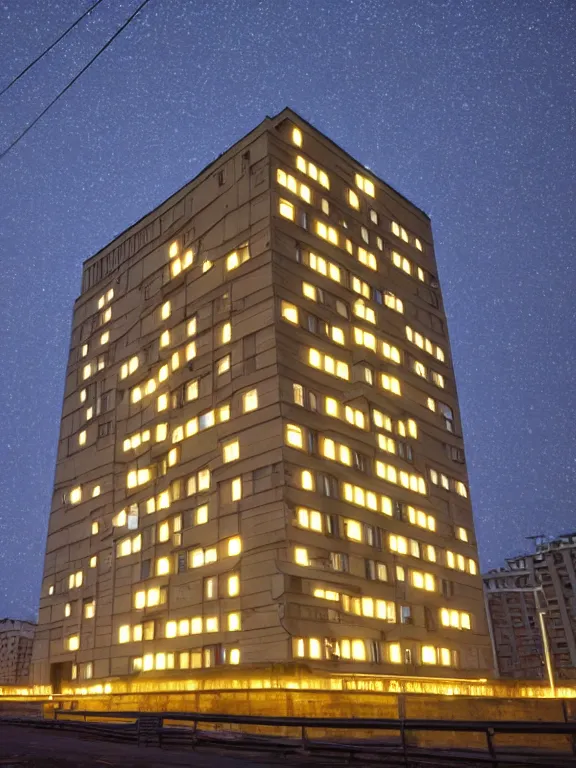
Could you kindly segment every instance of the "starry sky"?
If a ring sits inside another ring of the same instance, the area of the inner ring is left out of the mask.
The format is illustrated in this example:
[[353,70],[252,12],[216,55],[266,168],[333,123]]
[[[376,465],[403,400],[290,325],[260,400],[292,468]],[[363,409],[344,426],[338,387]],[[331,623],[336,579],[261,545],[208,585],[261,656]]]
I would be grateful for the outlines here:
[[[53,475],[73,301],[79,292],[82,262],[198,173],[203,167],[263,119],[288,105],[432,216],[439,269],[449,319],[482,567],[492,567],[528,546],[525,536],[575,531],[576,449],[575,250],[576,4],[566,0],[152,0],[128,28],[0,164],[0,616],[33,617],[36,612]],[[0,100],[0,152],[41,111],[139,4],[141,0],[106,0]],[[89,0],[0,0],[0,90],[93,2]]]

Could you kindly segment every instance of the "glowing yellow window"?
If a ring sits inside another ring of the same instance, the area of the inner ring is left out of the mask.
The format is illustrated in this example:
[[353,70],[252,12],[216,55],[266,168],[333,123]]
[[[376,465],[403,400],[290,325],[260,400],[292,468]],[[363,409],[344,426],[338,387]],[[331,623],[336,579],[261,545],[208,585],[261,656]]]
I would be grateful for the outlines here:
[[468,542],[468,534],[465,528],[461,527],[457,527],[456,530],[456,534],[459,539],[463,541]]
[[243,414],[257,409],[258,405],[258,395],[257,388],[246,392],[242,396],[242,404]]
[[171,303],[172,302],[168,301],[162,305],[161,310],[161,319],[164,320],[168,319],[169,316],[170,318],[171,310]]
[[204,504],[196,509],[194,515],[194,525],[201,525],[207,523],[209,518],[209,508],[208,504]]
[[295,210],[293,205],[288,201],[284,199],[280,199],[279,204],[279,211],[280,215],[294,222],[295,214]]
[[130,642],[131,638],[131,629],[130,625],[123,625],[119,627],[118,634],[118,642],[121,644]]
[[235,556],[240,554],[242,549],[241,539],[238,535],[228,540],[227,551],[228,556]]
[[351,651],[352,659],[359,661],[366,661],[366,649],[365,645],[364,640],[360,639],[353,639],[351,645]]
[[401,396],[400,381],[394,377],[388,375],[383,373],[381,376],[381,384],[382,388],[395,394]]
[[357,210],[358,210],[360,206],[359,199],[358,195],[352,190],[348,188],[347,192],[348,202],[350,206]]
[[231,331],[232,331],[230,322],[223,325],[220,331],[220,343],[225,344],[231,342]]
[[389,662],[398,664],[402,663],[401,647],[399,643],[392,643],[388,645],[388,658]]
[[303,139],[301,130],[299,128],[295,127],[292,130],[292,141],[296,146],[301,147],[302,145],[302,139]]
[[170,573],[170,561],[168,557],[162,557],[157,560],[156,565],[156,575],[165,575]]
[[327,189],[331,188],[330,187],[330,184],[328,175],[324,171],[320,170],[318,174],[318,180],[321,185]]
[[476,575],[478,571],[476,562],[472,559],[468,559],[468,572],[473,575]]
[[231,487],[231,497],[232,501],[239,501],[242,497],[242,481],[239,477],[232,480]]
[[424,664],[437,664],[436,650],[434,646],[422,646],[421,651],[421,662]]
[[292,424],[287,424],[285,430],[285,435],[286,443],[291,446],[302,449],[303,447],[303,435],[302,428],[296,425]]
[[228,631],[241,631],[241,620],[240,613],[235,612],[228,614],[228,625],[227,627]]
[[167,409],[169,403],[167,394],[162,394],[158,397],[157,402],[157,408],[158,412],[161,412]]
[[313,491],[315,487],[314,476],[310,471],[306,470],[302,470],[301,475],[301,487],[306,490]]
[[362,533],[362,526],[358,521],[347,519],[345,522],[345,529],[347,538],[353,541],[361,542],[363,540]]
[[302,284],[302,290],[304,297],[317,302],[317,291],[316,287],[308,283],[304,282]]
[[240,580],[238,575],[235,574],[228,577],[228,583],[227,587],[228,591],[228,596],[233,597],[239,595],[240,589]]
[[[281,306],[281,314],[283,318],[292,323],[298,325],[299,321],[298,308],[294,305],[286,301],[282,301]],[[311,285],[310,288],[314,288]]]
[[177,622],[173,620],[167,622],[165,628],[165,638],[173,638],[177,636]]
[[309,566],[310,564],[308,553],[307,549],[302,547],[296,547],[294,551],[294,560],[296,564],[303,566]]
[[360,246],[358,249],[358,260],[363,264],[371,269],[375,271],[377,270],[377,261],[375,256]]
[[239,459],[240,455],[239,440],[235,439],[224,444],[222,448],[223,456],[223,462],[226,463]]
[[82,490],[80,486],[78,486],[71,489],[69,497],[71,504],[75,504],[79,503],[82,499]]
[[400,554],[407,554],[407,539],[404,537],[391,534],[389,537],[389,545],[391,550]]
[[308,355],[308,361],[311,366],[317,368],[322,368],[322,356],[320,352],[314,348],[310,348]]

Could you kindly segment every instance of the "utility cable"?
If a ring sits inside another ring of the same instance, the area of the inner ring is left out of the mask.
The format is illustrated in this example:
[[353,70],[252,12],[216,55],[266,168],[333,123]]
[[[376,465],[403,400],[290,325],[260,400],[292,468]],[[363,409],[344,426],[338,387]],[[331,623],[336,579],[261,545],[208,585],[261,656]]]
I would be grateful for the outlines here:
[[0,155],[0,161],[17,145],[34,126],[48,111],[74,84],[81,76],[111,44],[130,23],[141,10],[147,5],[150,0],[144,0],[107,42],[98,51],[80,71],[57,95],[41,112],[16,138]]
[[14,84],[52,49],[83,19],[103,1],[101,0],[97,0],[79,17],[47,48],[11,81],[4,89],[0,91],[0,96],[7,92]]

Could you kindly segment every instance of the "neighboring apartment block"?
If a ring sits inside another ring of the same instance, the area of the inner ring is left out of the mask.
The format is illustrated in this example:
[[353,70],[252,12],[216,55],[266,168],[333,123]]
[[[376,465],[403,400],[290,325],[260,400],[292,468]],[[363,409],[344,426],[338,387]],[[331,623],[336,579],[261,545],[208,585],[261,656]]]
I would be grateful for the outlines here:
[[0,620],[0,685],[27,685],[29,681],[29,675],[35,629],[36,625],[31,622],[8,618]]
[[34,662],[35,683],[160,676],[179,677],[220,665],[305,664],[330,671],[456,677],[486,677],[493,669],[477,555],[454,376],[428,217],[289,109],[259,125],[176,194],[85,263],[81,295],[75,304]]
[[528,679],[548,678],[547,656],[555,681],[576,677],[576,534],[568,534],[549,541],[540,536],[535,552],[507,560],[507,567],[490,571],[483,576],[488,617],[498,669],[501,676]]

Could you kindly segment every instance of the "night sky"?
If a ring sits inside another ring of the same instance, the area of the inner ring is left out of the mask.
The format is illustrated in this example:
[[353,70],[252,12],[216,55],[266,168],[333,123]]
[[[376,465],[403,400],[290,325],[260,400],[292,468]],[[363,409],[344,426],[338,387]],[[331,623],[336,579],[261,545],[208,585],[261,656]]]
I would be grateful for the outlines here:
[[[456,368],[482,567],[493,567],[529,546],[525,536],[576,531],[573,500],[576,487],[575,205],[576,3],[564,0],[151,0],[141,14],[16,148],[0,162],[0,427],[0,616],[33,617],[36,612],[53,475],[73,301],[79,292],[82,262],[175,191],[263,119],[288,105],[431,215]],[[139,4],[141,0],[107,0],[0,100],[0,152],[38,114]],[[94,0],[0,0],[0,89],[81,14]]]

